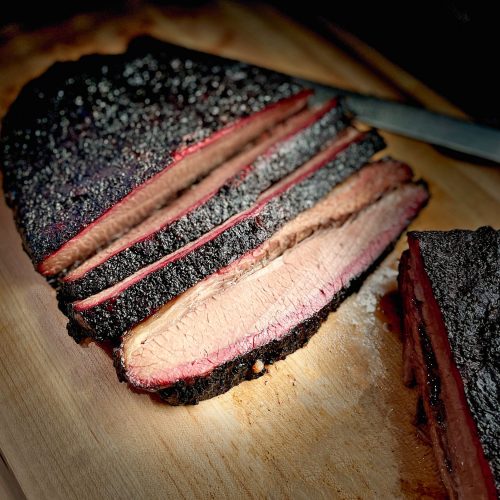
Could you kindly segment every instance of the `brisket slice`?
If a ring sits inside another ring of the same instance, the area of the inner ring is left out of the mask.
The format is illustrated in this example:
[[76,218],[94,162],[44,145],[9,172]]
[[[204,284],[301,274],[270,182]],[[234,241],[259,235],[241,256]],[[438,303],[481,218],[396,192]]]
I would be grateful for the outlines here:
[[263,131],[305,106],[309,93],[286,76],[246,64],[203,54],[160,42],[143,40],[134,44],[122,55],[88,55],[75,62],[58,63],[24,88],[4,119],[0,140],[0,153],[4,176],[4,190],[9,204],[12,208],[26,249],[40,272],[45,275],[54,275],[74,262],[87,256],[112,238],[142,220],[156,208],[234,153]]
[[475,231],[456,230],[447,232],[414,232],[409,234],[409,250],[404,253],[400,265],[399,284],[404,306],[405,356],[405,378],[407,383],[417,382],[427,421],[428,429],[443,481],[451,498],[496,498],[500,491],[500,232],[486,227]]
[[377,151],[384,145],[381,137],[373,131],[363,135],[351,128],[344,135],[302,167],[263,194],[252,208],[235,216],[194,242],[146,267],[119,283],[93,296],[70,304],[67,311],[70,318],[68,330],[76,339],[83,336],[90,336],[99,340],[115,338],[152,314],[166,303],[202,279],[224,267],[250,250],[259,246],[287,222],[325,197],[331,189],[357,170]]
[[[265,365],[281,359],[306,343],[322,322],[351,293],[357,290],[368,272],[378,263],[427,199],[427,190],[421,185],[405,184],[387,194],[338,227],[321,229],[262,267],[248,268],[243,274],[238,261],[223,272],[202,282],[162,309],[154,316],[126,334],[116,354],[116,364],[122,377],[135,387],[157,392],[171,404],[194,403],[221,393],[245,379],[261,375]],[[358,183],[355,189],[370,190],[371,186]]]
[[[347,125],[347,121],[340,105],[335,99],[316,111],[303,113],[300,120],[292,119],[295,124],[292,130],[248,164],[232,165],[228,173],[225,165],[216,170],[196,187],[177,200],[178,211],[173,213],[169,207],[164,208],[161,215],[155,215],[65,276],[60,289],[60,300],[68,302],[87,297],[115,284],[143,268],[200,237],[232,216],[252,206],[261,192],[302,165],[316,154]],[[186,207],[183,198],[188,198],[192,203]],[[226,177],[220,175],[217,170],[224,170]],[[217,176],[216,183],[211,178]]]

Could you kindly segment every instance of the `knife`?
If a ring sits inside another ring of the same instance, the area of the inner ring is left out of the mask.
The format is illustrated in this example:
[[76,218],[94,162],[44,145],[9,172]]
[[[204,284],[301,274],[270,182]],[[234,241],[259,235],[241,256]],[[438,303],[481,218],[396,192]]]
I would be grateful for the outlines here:
[[315,91],[315,100],[322,102],[327,99],[337,96],[342,96],[348,107],[356,116],[359,120],[367,124],[381,129],[469,155],[495,162],[500,163],[500,130],[466,121],[402,103],[320,84],[296,77],[297,82],[302,85],[311,88]]

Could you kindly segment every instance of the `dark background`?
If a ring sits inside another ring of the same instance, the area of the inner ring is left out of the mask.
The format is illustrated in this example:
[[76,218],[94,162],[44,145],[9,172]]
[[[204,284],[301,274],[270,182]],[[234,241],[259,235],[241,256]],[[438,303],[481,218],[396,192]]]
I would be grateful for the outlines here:
[[[341,2],[330,2],[323,0],[309,0],[293,3],[276,0],[271,2],[285,14],[310,27],[323,36],[332,37],[327,27],[329,22],[335,23],[351,32],[456,104],[479,121],[500,127],[500,63],[499,51],[500,45],[498,7],[499,2],[427,0],[416,2],[388,2],[374,1],[367,3],[345,0]],[[71,0],[64,5],[53,5],[49,2],[34,3],[18,0],[3,5],[0,15],[0,44],[4,35],[13,32],[13,28],[30,30],[46,25],[54,24],[77,13],[102,10],[104,2]],[[131,8],[139,2],[111,0],[105,3],[107,10],[118,11]],[[178,2],[182,6],[197,6],[205,1]],[[176,3],[156,1],[157,4]]]

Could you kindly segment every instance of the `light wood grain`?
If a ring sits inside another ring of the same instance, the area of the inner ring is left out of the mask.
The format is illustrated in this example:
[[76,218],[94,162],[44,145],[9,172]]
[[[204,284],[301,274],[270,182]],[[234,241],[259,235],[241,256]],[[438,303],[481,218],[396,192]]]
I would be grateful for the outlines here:
[[5,500],[22,500],[26,498],[20,487],[14,474],[10,469],[5,461],[4,457],[0,454],[0,499]]
[[[378,296],[395,286],[395,260],[404,245],[403,241],[357,296],[353,296],[328,320],[308,346],[270,368],[268,376],[243,384],[222,396],[194,407],[171,408],[119,385],[109,357],[98,346],[78,347],[65,333],[65,319],[57,309],[53,290],[35,272],[23,251],[9,211],[2,200],[0,208],[0,450],[27,498],[241,498],[400,498],[442,497],[443,491],[436,474],[432,451],[417,437],[413,423],[415,394],[401,384],[401,343],[395,334],[388,332],[375,312]],[[18,37],[0,51],[0,105],[4,110],[19,88],[28,79],[44,70],[55,59],[75,58],[81,53],[119,51],[131,35],[145,32],[192,47],[243,59],[294,74],[391,97],[399,97],[394,85],[389,85],[337,49],[266,7],[251,8],[225,2],[193,12],[142,8],[117,20],[83,15],[59,28]],[[483,224],[500,225],[500,171],[447,159],[427,145],[386,134],[390,153],[409,162],[429,182],[433,200],[412,227],[422,228],[476,227]]]

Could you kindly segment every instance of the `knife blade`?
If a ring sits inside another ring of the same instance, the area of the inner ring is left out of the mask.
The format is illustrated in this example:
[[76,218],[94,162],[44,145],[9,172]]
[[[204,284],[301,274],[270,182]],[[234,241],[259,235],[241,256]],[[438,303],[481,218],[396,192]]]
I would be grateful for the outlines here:
[[500,130],[468,121],[459,119],[402,103],[328,86],[297,78],[298,83],[313,88],[315,92],[315,99],[321,102],[329,98],[340,96],[344,98],[348,107],[360,121],[372,126],[407,137],[450,149],[465,154],[500,163]]

